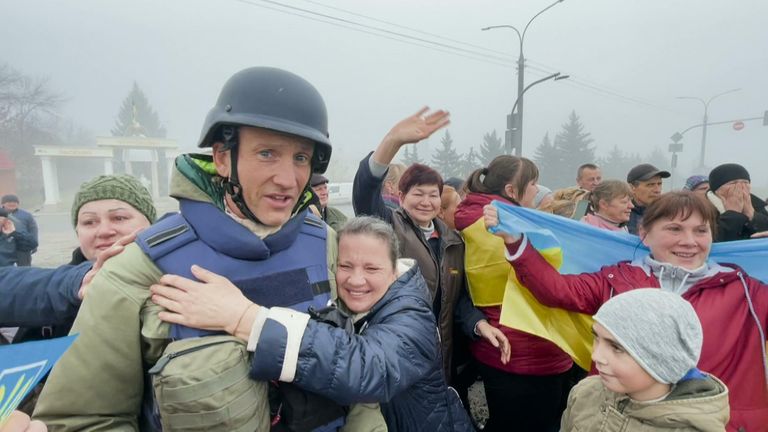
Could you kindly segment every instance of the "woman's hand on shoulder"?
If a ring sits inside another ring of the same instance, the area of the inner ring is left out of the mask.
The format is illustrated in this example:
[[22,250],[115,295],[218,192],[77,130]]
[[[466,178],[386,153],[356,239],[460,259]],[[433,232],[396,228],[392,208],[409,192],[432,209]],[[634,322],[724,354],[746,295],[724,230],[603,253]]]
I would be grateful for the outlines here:
[[195,265],[191,270],[197,281],[176,275],[163,275],[158,284],[151,285],[152,298],[153,302],[167,309],[157,314],[161,320],[190,327],[216,331],[223,331],[246,340],[250,334],[250,329],[259,307],[246,298],[237,286],[224,277]]

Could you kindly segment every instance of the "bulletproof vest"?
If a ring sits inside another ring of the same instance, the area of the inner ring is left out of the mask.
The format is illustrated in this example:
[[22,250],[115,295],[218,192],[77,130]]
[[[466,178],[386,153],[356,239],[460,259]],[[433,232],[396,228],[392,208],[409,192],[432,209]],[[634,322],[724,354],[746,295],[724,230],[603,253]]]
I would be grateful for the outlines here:
[[[287,307],[305,313],[311,308],[318,310],[328,306],[330,298],[330,284],[328,280],[327,249],[327,229],[325,223],[307,210],[293,217],[277,232],[262,239],[212,204],[180,199],[180,213],[165,217],[137,236],[137,244],[163,273],[180,275],[194,280],[190,266],[194,264],[228,278],[251,301],[265,307]],[[212,335],[214,332],[173,324],[171,328],[171,340],[177,340]],[[314,430],[337,430],[335,428]]]
[[[310,306],[319,309],[325,307],[330,299],[330,286],[328,279],[325,224],[318,218],[306,211],[290,219],[278,232],[261,239],[212,204],[193,201],[181,200],[181,213],[166,217],[138,235],[137,242],[141,248],[161,271],[194,279],[190,267],[194,264],[226,277],[239,288],[249,300],[266,307],[280,306],[306,312]],[[179,326],[173,326],[170,337],[175,340],[211,334],[205,331]]]

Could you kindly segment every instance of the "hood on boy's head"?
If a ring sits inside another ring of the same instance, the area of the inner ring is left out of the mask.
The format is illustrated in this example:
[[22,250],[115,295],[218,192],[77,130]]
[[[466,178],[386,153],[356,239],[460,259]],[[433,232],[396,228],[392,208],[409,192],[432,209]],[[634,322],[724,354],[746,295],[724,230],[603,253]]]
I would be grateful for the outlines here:
[[593,318],[615,337],[617,342],[632,356],[634,360],[658,382],[669,384],[677,383],[691,369],[697,365],[701,351],[703,339],[702,326],[691,304],[678,295],[655,288],[641,288],[617,295],[605,303]]

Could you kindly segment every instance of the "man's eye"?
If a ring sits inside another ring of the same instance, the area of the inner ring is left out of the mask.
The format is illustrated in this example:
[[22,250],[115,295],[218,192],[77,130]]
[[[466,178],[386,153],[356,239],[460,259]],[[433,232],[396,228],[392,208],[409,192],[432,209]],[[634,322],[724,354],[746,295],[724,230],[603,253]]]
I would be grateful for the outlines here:
[[300,154],[295,156],[295,161],[301,164],[305,164],[309,162],[310,161],[310,157],[308,155],[304,154]]

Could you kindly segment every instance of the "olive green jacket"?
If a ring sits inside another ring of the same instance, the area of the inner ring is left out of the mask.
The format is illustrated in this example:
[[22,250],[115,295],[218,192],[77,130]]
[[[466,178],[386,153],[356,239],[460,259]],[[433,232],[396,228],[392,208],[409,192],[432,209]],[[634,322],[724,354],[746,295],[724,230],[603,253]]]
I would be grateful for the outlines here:
[[[33,417],[46,423],[50,431],[140,431],[139,419],[148,369],[157,362],[169,341],[170,325],[159,320],[158,313],[163,309],[151,302],[149,287],[159,281],[162,273],[136,244],[131,244],[119,255],[107,261],[90,285],[71,332],[79,336],[53,369],[39,400]],[[172,180],[171,196],[216,203],[218,189],[215,180],[202,186],[214,188],[206,191],[199,186],[200,182],[201,172],[188,172],[191,168],[189,158],[177,161]],[[348,418],[347,430],[387,431],[378,406],[362,405],[353,409]],[[330,282],[335,295],[336,242],[334,233],[329,230],[327,251]],[[268,401],[264,400],[263,405],[253,408],[269,410]],[[187,170],[183,176],[179,170],[180,165]],[[203,166],[206,161],[195,161]]]
[[568,405],[562,417],[561,432],[630,432],[675,431],[723,432],[729,419],[728,390],[722,382],[711,376],[706,379],[687,380],[677,384],[666,398],[658,402],[640,403],[632,401],[628,396],[612,392],[606,389],[598,376],[591,376],[581,381],[572,389],[568,399]]

